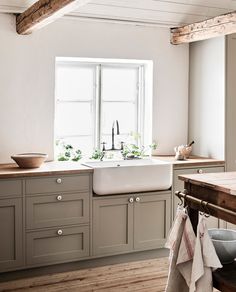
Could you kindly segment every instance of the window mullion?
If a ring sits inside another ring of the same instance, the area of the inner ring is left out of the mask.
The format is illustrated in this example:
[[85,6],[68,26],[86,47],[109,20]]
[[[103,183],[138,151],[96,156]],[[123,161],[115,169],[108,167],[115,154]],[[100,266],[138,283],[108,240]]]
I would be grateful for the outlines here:
[[96,148],[100,148],[101,138],[101,66],[99,63],[96,67],[96,83],[95,102],[95,110],[96,108],[95,115],[95,123],[94,127],[95,131],[94,136],[95,138],[94,145]]

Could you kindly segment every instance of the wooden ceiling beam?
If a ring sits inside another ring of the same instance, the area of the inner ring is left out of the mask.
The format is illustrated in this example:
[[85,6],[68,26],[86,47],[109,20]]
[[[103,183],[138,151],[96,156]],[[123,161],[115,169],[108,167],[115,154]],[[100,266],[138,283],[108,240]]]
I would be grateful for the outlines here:
[[61,17],[61,16],[74,10],[80,6],[84,5],[91,0],[39,0],[26,10],[22,13],[16,16],[16,29],[18,33],[23,35],[32,33],[32,32],[41,28]]
[[171,28],[171,43],[175,45],[203,40],[215,37],[231,34],[236,32],[236,11],[228,13],[208,19],[204,21],[198,22],[180,27]]

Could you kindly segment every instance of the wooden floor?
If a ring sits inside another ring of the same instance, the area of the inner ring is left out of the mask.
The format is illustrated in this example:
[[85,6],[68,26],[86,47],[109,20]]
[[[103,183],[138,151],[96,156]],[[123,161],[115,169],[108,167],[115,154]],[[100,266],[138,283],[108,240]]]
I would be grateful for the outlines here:
[[168,271],[168,258],[162,258],[160,259],[148,260],[107,266],[62,273],[53,274],[49,275],[12,281],[3,283],[0,283],[0,291],[41,292],[69,291],[71,292],[75,291],[84,292],[92,291],[117,292],[127,291],[160,292],[164,291],[166,283]]
[[67,272],[53,274],[30,278],[23,279],[7,282],[0,283],[0,291],[29,292],[59,292],[57,291],[65,292],[69,291],[72,292],[76,291],[81,292],[101,291],[106,292],[132,292],[136,291],[145,292],[164,292],[167,279],[168,269],[168,258],[161,258],[159,259],[154,259],[106,266]]

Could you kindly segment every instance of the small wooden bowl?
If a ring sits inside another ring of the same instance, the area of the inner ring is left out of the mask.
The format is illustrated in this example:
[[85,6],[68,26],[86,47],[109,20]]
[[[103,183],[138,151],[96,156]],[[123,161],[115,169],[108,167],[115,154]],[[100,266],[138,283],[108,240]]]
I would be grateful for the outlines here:
[[39,153],[24,153],[20,154],[12,155],[11,158],[17,163],[20,168],[36,168],[40,167],[47,158],[48,156],[47,154]]

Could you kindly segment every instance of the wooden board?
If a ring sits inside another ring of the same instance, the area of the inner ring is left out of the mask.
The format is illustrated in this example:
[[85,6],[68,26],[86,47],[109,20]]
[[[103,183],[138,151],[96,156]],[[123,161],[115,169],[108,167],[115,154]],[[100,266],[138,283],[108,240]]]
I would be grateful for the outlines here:
[[216,191],[223,192],[227,194],[234,195],[235,197],[236,193],[236,172],[224,172],[220,173],[209,173],[203,174],[183,175],[179,176],[179,179],[186,182],[194,184],[199,186],[206,187],[209,189]]
[[180,27],[172,28],[171,31],[171,43],[177,45],[177,44],[188,43],[207,39],[234,33],[236,32],[236,11],[235,11],[221,15],[202,21],[194,23]]
[[16,29],[19,34],[28,34],[40,28],[41,28],[54,21],[65,14],[89,2],[89,0],[40,0],[34,3],[34,4],[21,14],[17,15],[16,20]]

